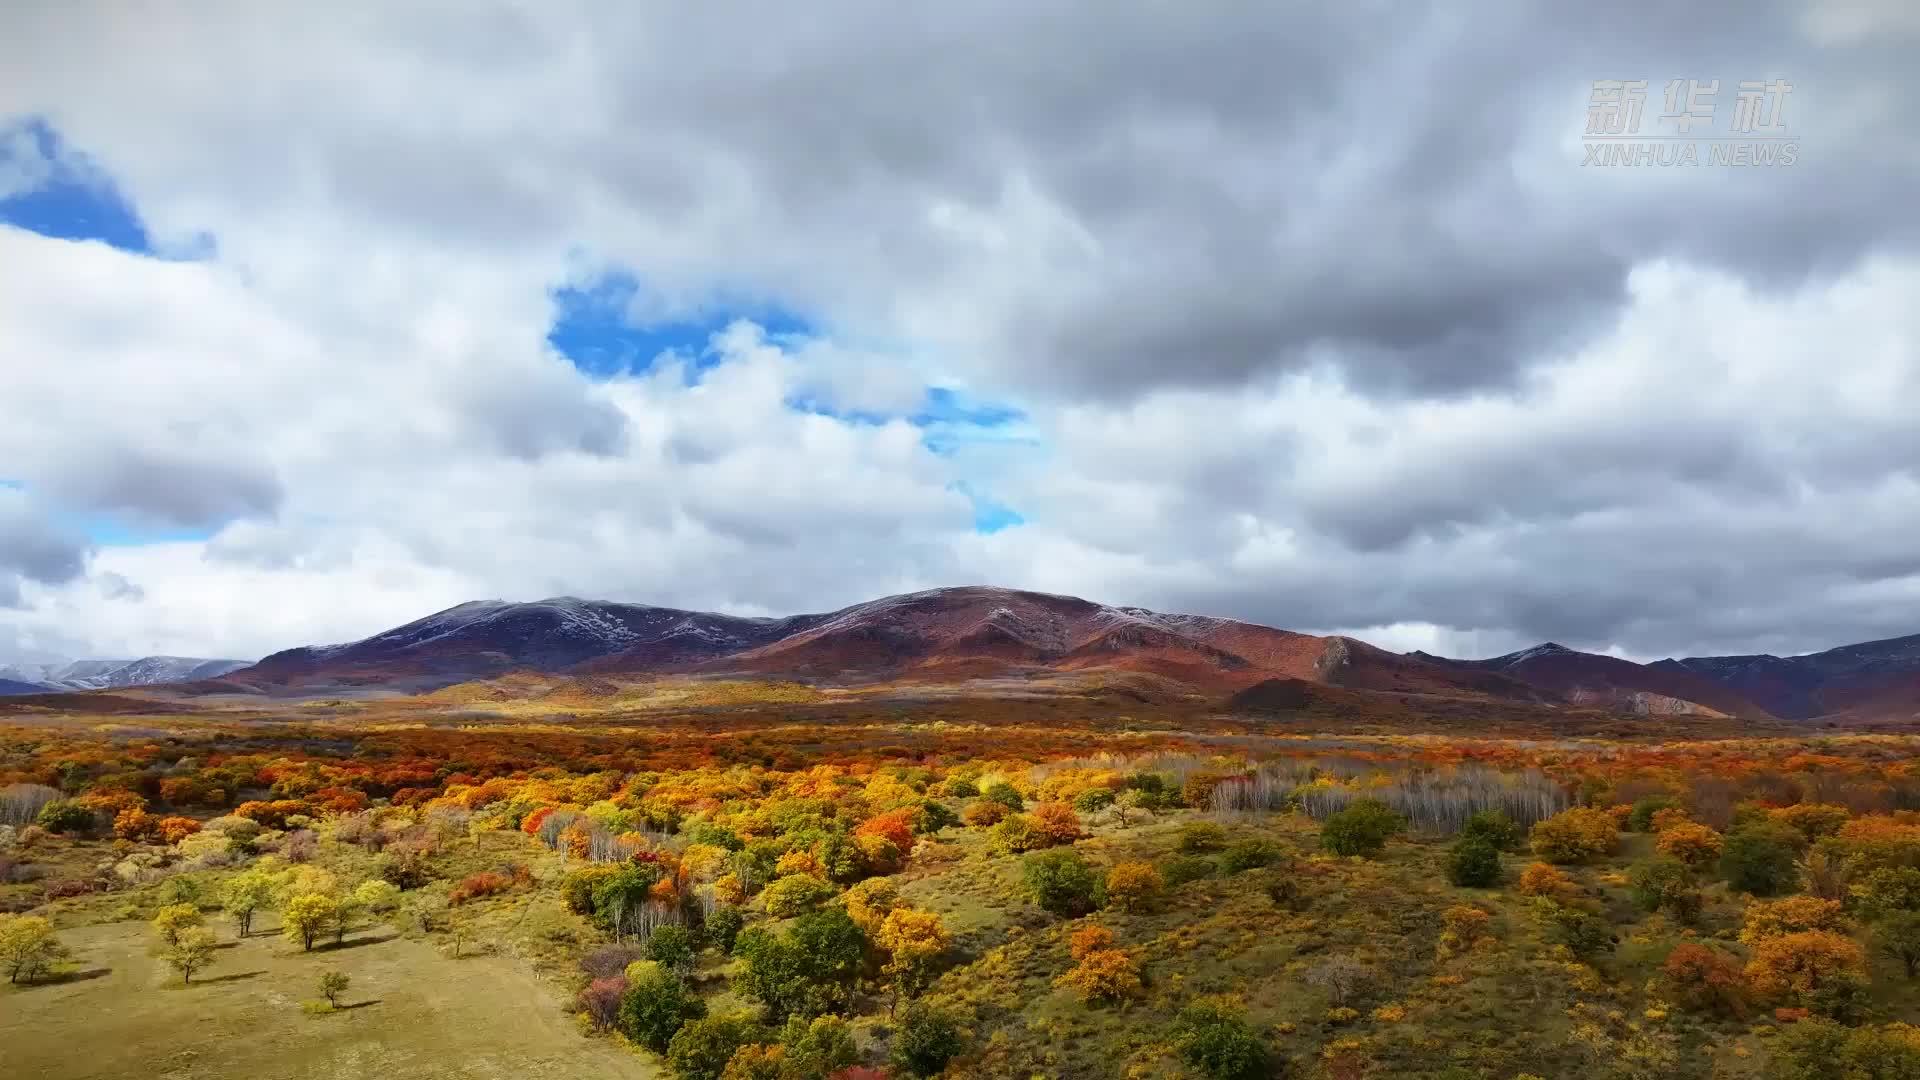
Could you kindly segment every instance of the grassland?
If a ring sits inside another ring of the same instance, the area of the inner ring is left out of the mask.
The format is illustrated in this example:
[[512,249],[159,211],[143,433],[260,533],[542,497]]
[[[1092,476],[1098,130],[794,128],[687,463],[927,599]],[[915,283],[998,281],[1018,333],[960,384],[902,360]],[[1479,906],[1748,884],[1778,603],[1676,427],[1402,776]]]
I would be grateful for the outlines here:
[[[74,953],[74,967],[55,983],[0,989],[0,1073],[12,1078],[219,1080],[243,1076],[263,1080],[419,1080],[451,1076],[564,1080],[587,1075],[642,1080],[659,1075],[651,1064],[604,1041],[584,1040],[553,985],[539,980],[522,960],[508,955],[467,955],[455,960],[433,944],[382,927],[348,936],[343,944],[307,953],[276,935],[269,919],[263,931],[238,941],[226,927],[216,962],[189,985],[150,953],[151,935],[143,922],[117,922],[72,928],[61,935]],[[310,1016],[301,1003],[319,998],[315,980],[322,969],[346,973],[353,982],[338,1011]]]

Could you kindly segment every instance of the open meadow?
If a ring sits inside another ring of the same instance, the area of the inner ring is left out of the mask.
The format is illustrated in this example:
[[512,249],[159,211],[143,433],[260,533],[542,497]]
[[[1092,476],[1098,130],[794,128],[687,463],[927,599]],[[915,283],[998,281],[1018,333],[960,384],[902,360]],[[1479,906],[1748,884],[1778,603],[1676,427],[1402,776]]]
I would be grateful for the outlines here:
[[[151,951],[148,925],[136,920],[80,925],[60,935],[72,952],[70,971],[45,985],[9,988],[0,1009],[8,1076],[94,1078],[149,1076],[196,1080],[225,1077],[324,1078],[390,1077],[399,1080],[446,1076],[568,1078],[586,1073],[634,1080],[659,1075],[649,1063],[600,1042],[582,1042],[553,988],[510,957],[475,955],[454,959],[432,945],[380,926],[353,933],[342,944],[309,954],[281,939],[273,922],[266,919],[244,940],[224,931],[212,964],[190,984]],[[318,997],[317,971],[338,971],[352,980],[336,1011],[308,1016],[301,1003]]]

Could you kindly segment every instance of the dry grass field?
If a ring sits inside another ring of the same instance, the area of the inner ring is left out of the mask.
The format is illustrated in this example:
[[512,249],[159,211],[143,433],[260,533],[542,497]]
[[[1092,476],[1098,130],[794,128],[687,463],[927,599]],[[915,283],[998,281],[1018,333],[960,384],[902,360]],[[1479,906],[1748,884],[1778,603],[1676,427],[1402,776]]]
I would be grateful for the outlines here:
[[[660,1075],[651,1063],[604,1040],[584,1039],[555,988],[535,977],[519,959],[473,954],[456,960],[433,946],[380,926],[307,954],[278,936],[270,921],[240,942],[223,925],[218,959],[189,986],[148,951],[152,935],[142,920],[85,926],[62,932],[74,955],[73,972],[48,985],[0,989],[0,1075],[12,1080],[204,1080],[245,1077],[255,1080],[423,1080],[454,1077],[562,1080],[583,1077],[643,1080]],[[308,1016],[301,1003],[319,998],[316,979],[321,970],[343,971],[353,981],[337,1012]]]

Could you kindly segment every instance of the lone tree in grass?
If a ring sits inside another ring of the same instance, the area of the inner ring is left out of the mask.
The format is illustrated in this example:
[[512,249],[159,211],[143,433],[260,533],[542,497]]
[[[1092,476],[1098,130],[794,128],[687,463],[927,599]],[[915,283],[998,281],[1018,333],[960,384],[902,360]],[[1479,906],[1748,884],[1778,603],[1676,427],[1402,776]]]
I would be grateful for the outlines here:
[[164,947],[162,955],[166,962],[182,975],[183,985],[190,984],[192,975],[212,963],[217,947],[217,938],[213,931],[203,926],[195,925],[179,930],[171,942]]
[[304,951],[310,951],[320,935],[335,923],[338,912],[337,905],[333,899],[322,894],[310,893],[294,897],[288,902],[283,913],[284,933],[287,938],[301,942]]
[[223,911],[233,919],[239,936],[244,938],[250,931],[253,917],[259,909],[270,907],[273,901],[276,882],[269,873],[256,868],[241,873],[229,879],[221,889],[220,898]]
[[203,927],[203,917],[197,906],[191,903],[178,903],[162,907],[150,923],[163,949],[175,946],[185,931]]
[[351,981],[349,976],[342,972],[329,970],[321,973],[318,979],[318,988],[331,1007],[338,1007],[338,998],[349,989]]
[[48,974],[54,965],[68,955],[67,949],[58,941],[48,920],[40,916],[0,914],[0,971],[6,974],[10,983],[30,983]]

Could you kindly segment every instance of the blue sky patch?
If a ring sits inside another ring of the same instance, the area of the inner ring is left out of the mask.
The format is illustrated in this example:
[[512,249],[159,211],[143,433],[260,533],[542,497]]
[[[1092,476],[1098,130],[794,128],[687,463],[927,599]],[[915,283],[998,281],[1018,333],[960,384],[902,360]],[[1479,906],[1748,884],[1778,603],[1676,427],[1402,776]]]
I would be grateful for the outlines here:
[[[99,546],[126,546],[209,539],[218,531],[218,527],[182,527],[143,524],[131,515],[55,510],[50,513],[50,522],[63,532],[86,537],[93,544]],[[0,489],[27,493],[28,485],[18,480],[0,477]]]
[[951,489],[967,497],[972,505],[974,531],[981,534],[992,534],[1007,528],[1024,524],[1026,519],[1016,510],[978,491],[965,482],[954,482]]
[[975,500],[974,515],[974,527],[976,532],[983,534],[992,534],[1007,528],[1024,524],[1026,519],[1019,513],[1011,508],[988,499]]
[[149,255],[156,254],[150,235],[135,210],[106,174],[83,154],[68,146],[58,133],[42,121],[36,119],[0,128],[0,209],[0,222],[53,238],[80,241],[100,241],[124,251]]
[[991,403],[970,401],[954,390],[944,387],[930,387],[927,392],[926,401],[921,410],[909,418],[916,426],[928,427],[940,424],[962,424],[974,427],[997,428],[1025,419],[1025,413],[1010,406]]
[[637,325],[629,316],[641,285],[631,274],[612,272],[584,285],[569,285],[552,290],[556,316],[546,340],[582,372],[597,379],[649,371],[662,353],[675,352],[687,357],[693,372],[705,371],[719,362],[710,347],[711,337],[738,319],[749,319],[762,327],[770,338],[810,335],[812,329],[804,319],[772,305],[718,306],[691,319],[674,320],[650,325]]
[[102,546],[134,546],[176,542],[203,541],[211,538],[218,530],[213,527],[150,527],[136,524],[119,516],[107,515],[63,515],[60,520],[75,531],[86,535],[94,544]]
[[947,387],[928,387],[920,405],[911,413],[895,414],[861,410],[839,409],[813,398],[790,398],[787,405],[797,411],[826,416],[849,423],[875,425],[901,418],[923,431],[923,444],[936,453],[949,456],[961,444],[984,441],[1033,441],[1023,436],[1016,436],[1013,429],[1027,419],[1026,412],[1008,405],[974,401]]

